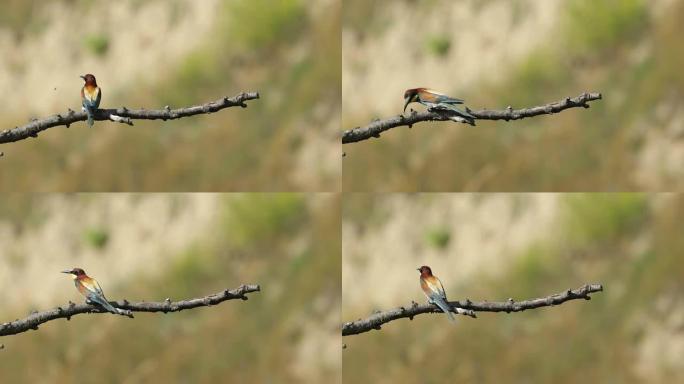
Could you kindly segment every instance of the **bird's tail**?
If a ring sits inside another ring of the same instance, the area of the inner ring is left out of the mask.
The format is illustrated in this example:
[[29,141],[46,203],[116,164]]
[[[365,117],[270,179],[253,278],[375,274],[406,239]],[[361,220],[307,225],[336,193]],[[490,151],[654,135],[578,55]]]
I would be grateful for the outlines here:
[[449,115],[449,119],[453,121],[462,123],[466,123],[472,126],[475,126],[475,120],[471,118],[462,116],[455,114],[450,116]]
[[432,106],[428,109],[435,111],[447,111],[449,115],[449,119],[458,122],[464,122],[469,124],[475,126],[475,121],[476,117],[466,111],[462,110],[458,108],[454,105],[447,103],[440,103]]
[[93,126],[94,122],[92,112],[89,108],[86,108],[87,118],[87,123],[89,127],[89,128]]
[[456,320],[450,309],[448,304],[442,299],[437,299],[432,301],[449,317],[450,322],[454,323],[457,321]]
[[468,119],[473,120],[475,119],[475,116],[464,110],[462,110],[451,104],[447,104],[448,108],[456,113],[461,116]]
[[91,299],[108,311],[114,314],[118,314],[122,315],[123,311],[120,309],[116,308],[110,304],[107,300],[98,296],[92,296]]

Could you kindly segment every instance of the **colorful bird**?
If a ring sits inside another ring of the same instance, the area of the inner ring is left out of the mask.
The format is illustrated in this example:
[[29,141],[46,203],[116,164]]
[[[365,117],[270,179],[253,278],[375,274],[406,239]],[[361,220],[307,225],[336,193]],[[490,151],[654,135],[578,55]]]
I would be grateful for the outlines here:
[[87,123],[90,128],[93,124],[93,112],[98,109],[101,99],[102,94],[101,89],[97,84],[95,76],[91,74],[80,76],[85,82],[85,83],[81,90],[82,105],[88,116]]
[[86,297],[87,301],[96,303],[108,311],[115,314],[123,314],[122,310],[114,307],[110,304],[104,295],[99,283],[94,279],[90,277],[80,268],[74,268],[71,270],[62,271],[62,273],[71,274],[76,287],[81,294]]
[[458,116],[462,117],[467,123],[474,125],[475,116],[463,110],[457,108],[455,105],[464,103],[464,100],[451,97],[433,90],[422,88],[406,89],[404,96],[405,103],[404,112],[406,108],[410,103],[415,102],[421,103],[430,109],[440,110],[444,110],[452,112]]
[[422,266],[417,269],[420,273],[420,282],[421,288],[431,304],[437,305],[448,317],[451,322],[455,322],[455,318],[451,312],[449,304],[447,302],[445,291],[441,282],[437,277],[433,275],[430,266]]

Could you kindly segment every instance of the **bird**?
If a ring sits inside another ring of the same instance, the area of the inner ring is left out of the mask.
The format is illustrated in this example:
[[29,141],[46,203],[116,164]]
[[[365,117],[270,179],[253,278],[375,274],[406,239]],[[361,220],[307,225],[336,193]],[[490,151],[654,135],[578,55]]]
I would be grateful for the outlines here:
[[404,112],[409,104],[413,102],[417,102],[424,105],[430,109],[446,111],[452,112],[470,125],[475,125],[474,120],[476,117],[466,111],[457,108],[456,104],[463,104],[464,100],[451,97],[433,90],[421,87],[406,90],[404,94],[404,102],[405,100]]
[[451,312],[450,307],[447,302],[445,291],[441,282],[437,277],[432,274],[432,269],[428,266],[422,266],[416,269],[420,272],[420,284],[421,288],[428,299],[429,303],[437,305],[448,317],[451,322],[455,322],[455,318]]
[[102,94],[101,88],[97,84],[95,76],[90,74],[80,76],[85,82],[85,83],[81,90],[82,105],[88,116],[87,123],[89,127],[93,127],[93,112],[98,109],[101,100]]
[[82,268],[74,268],[70,270],[61,271],[62,273],[71,274],[76,287],[81,294],[86,297],[86,302],[94,302],[108,311],[115,314],[125,314],[123,310],[113,307],[107,300],[99,284],[95,279],[88,276]]

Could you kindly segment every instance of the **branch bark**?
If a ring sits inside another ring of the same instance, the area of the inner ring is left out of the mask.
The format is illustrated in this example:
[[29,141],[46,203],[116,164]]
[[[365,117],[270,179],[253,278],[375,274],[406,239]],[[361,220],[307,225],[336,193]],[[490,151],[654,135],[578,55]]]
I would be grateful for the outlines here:
[[[99,109],[94,112],[93,119],[98,121],[107,120],[132,125],[134,119],[157,120],[173,120],[195,115],[212,113],[226,108],[238,106],[243,108],[247,107],[246,101],[260,98],[259,92],[243,92],[232,97],[225,97],[208,103],[177,109],[171,109],[167,106],[160,110],[147,110],[143,109],[135,110],[122,107],[115,109]],[[18,127],[0,132],[0,144],[14,142],[32,137],[37,137],[38,133],[52,127],[63,126],[69,127],[73,123],[86,120],[88,115],[84,112],[78,112],[68,109],[67,113],[54,115],[40,120],[33,120],[24,126]]]
[[[199,307],[216,305],[224,301],[237,299],[248,300],[247,293],[260,291],[260,285],[243,285],[233,290],[227,290],[206,296],[173,302],[168,298],[162,302],[148,302],[130,303],[125,299],[120,302],[109,302],[114,306],[123,310],[123,314],[132,318],[132,312],[175,312]],[[73,316],[86,313],[109,313],[98,306],[87,304],[76,304],[71,302],[67,305],[42,312],[34,312],[30,314],[26,318],[0,324],[0,336],[12,335],[32,330],[37,330],[39,325],[54,320],[62,318],[69,320]]]
[[[603,286],[599,284],[583,285],[577,289],[563,292],[545,297],[516,302],[512,299],[502,302],[471,302],[468,298],[464,301],[452,301],[448,303],[455,313],[475,317],[475,312],[504,312],[509,313],[549,306],[559,305],[567,301],[579,299],[590,300],[590,294],[603,291]],[[396,308],[382,312],[377,312],[366,318],[351,322],[344,323],[342,327],[342,336],[348,336],[367,332],[374,329],[380,330],[382,325],[391,321],[403,318],[408,318],[412,320],[414,316],[426,313],[443,313],[435,304],[425,304],[421,305],[414,302],[409,306]]]
[[[466,124],[465,119],[460,119],[452,113],[431,109],[426,112],[420,112],[413,111],[409,116],[399,115],[390,119],[374,121],[364,127],[358,127],[343,132],[342,139],[343,144],[353,143],[369,139],[373,137],[379,138],[381,133],[390,129],[402,126],[410,127],[419,122],[457,120]],[[598,93],[585,93],[573,98],[569,97],[559,101],[533,107],[514,110],[510,106],[503,110],[484,110],[474,111],[467,109],[469,113],[479,120],[516,120],[540,115],[557,113],[566,109],[578,107],[589,108],[588,102],[601,99],[602,95]]]

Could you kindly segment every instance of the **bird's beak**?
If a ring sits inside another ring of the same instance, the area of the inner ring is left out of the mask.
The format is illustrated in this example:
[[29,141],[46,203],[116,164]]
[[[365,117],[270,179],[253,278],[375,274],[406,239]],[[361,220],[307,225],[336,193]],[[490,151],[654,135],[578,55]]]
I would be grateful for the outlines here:
[[415,269],[418,271],[420,271],[420,268]]
[[404,113],[408,105],[411,101],[411,100],[410,96],[409,98],[406,98],[405,100]]
[[71,274],[73,272],[70,270],[63,270],[65,271],[61,271],[61,273]]
[[84,80],[85,80],[85,76],[83,75],[78,76],[83,79]]

